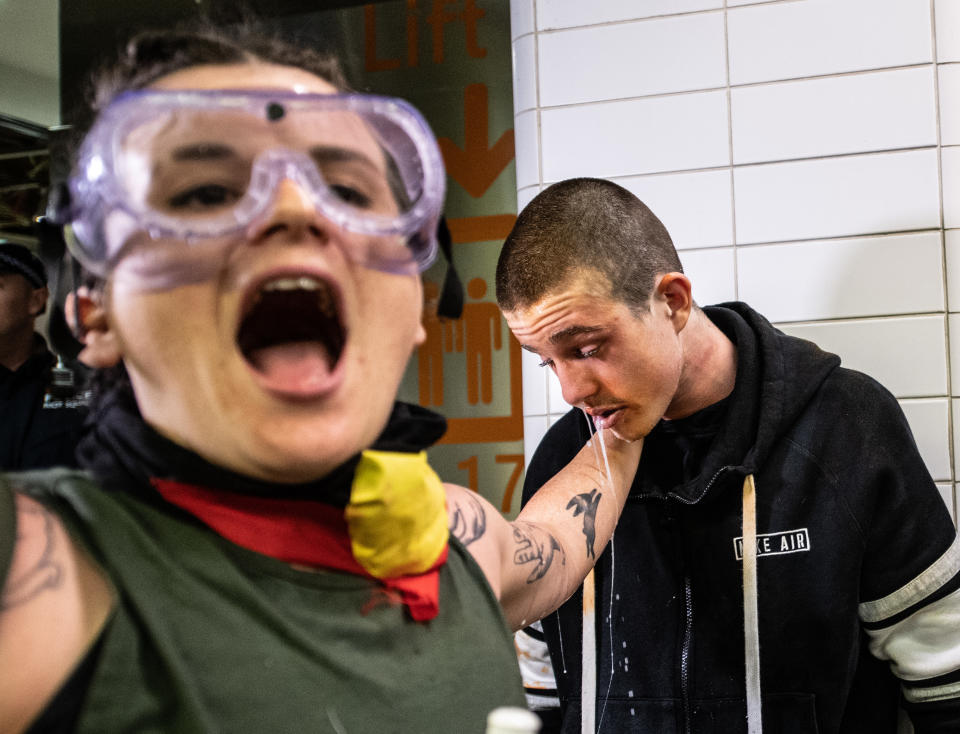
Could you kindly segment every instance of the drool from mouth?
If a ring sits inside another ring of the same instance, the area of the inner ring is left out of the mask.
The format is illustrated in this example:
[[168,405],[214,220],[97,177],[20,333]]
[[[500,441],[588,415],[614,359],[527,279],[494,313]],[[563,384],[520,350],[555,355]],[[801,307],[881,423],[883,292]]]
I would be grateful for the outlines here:
[[293,396],[308,397],[323,391],[330,381],[345,346],[346,334],[338,311],[335,294],[330,284],[313,276],[295,275],[277,277],[263,282],[246,305],[237,336],[237,342],[243,356],[267,389]]

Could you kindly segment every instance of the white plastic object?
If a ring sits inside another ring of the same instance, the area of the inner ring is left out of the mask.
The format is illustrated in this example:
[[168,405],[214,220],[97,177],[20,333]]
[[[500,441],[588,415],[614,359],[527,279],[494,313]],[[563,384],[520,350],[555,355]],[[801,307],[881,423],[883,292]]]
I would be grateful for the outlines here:
[[486,734],[537,734],[540,730],[540,718],[530,711],[521,707],[504,706],[492,710],[487,717],[487,723]]

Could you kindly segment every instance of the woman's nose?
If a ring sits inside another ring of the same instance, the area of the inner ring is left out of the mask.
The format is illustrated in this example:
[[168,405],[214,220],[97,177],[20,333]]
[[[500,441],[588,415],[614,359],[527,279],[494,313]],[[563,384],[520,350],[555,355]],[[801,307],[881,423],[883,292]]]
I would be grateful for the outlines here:
[[278,236],[284,236],[299,240],[305,237],[326,239],[332,224],[317,211],[309,191],[292,178],[284,177],[278,184],[265,214],[257,219],[250,237],[255,241],[260,241]]

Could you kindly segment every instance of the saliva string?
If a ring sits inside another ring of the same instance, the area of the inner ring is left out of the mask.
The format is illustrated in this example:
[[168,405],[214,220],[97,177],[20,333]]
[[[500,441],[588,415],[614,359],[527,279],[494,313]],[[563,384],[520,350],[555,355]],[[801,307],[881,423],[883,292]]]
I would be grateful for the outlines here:
[[[590,583],[584,583],[581,674],[581,733],[594,734],[602,722],[615,671],[612,616],[613,606],[615,535],[615,530],[609,542],[610,552],[609,595],[606,624],[610,657],[610,668],[607,686],[598,722],[596,714],[597,705],[596,692],[596,659],[597,649],[595,639],[595,586],[593,582],[593,570],[590,571]],[[609,487],[612,491],[613,481],[605,445],[602,428],[596,425],[596,418],[592,418],[584,410],[583,414],[588,426],[588,443],[592,446],[598,463],[602,457]],[[593,440],[593,436],[597,437],[600,448],[599,453]]]

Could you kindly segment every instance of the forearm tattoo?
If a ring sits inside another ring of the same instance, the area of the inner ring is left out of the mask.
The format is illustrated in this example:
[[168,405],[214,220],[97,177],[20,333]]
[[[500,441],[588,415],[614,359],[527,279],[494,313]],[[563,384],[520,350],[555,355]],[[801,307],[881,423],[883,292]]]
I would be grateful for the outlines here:
[[587,557],[595,559],[596,517],[599,503],[602,495],[595,487],[590,493],[583,493],[571,498],[565,509],[573,509],[573,517],[583,514],[583,526],[582,531],[585,536]]
[[17,539],[19,543],[29,532],[43,537],[37,557],[27,562],[26,569],[8,579],[0,601],[0,612],[28,602],[35,598],[45,590],[58,588],[62,582],[62,568],[54,556],[56,534],[53,518],[49,512],[39,506],[29,505],[20,507]]
[[549,570],[555,557],[559,555],[561,565],[565,564],[565,558],[561,546],[553,535],[545,531],[533,527],[525,523],[515,523],[513,527],[513,536],[517,547],[514,553],[514,563],[519,566],[532,565],[532,568],[526,580],[528,584],[541,579]]
[[483,506],[476,497],[470,494],[464,494],[464,500],[458,502],[456,508],[453,512],[453,517],[449,532],[455,537],[466,547],[483,536],[486,531],[486,514]]

